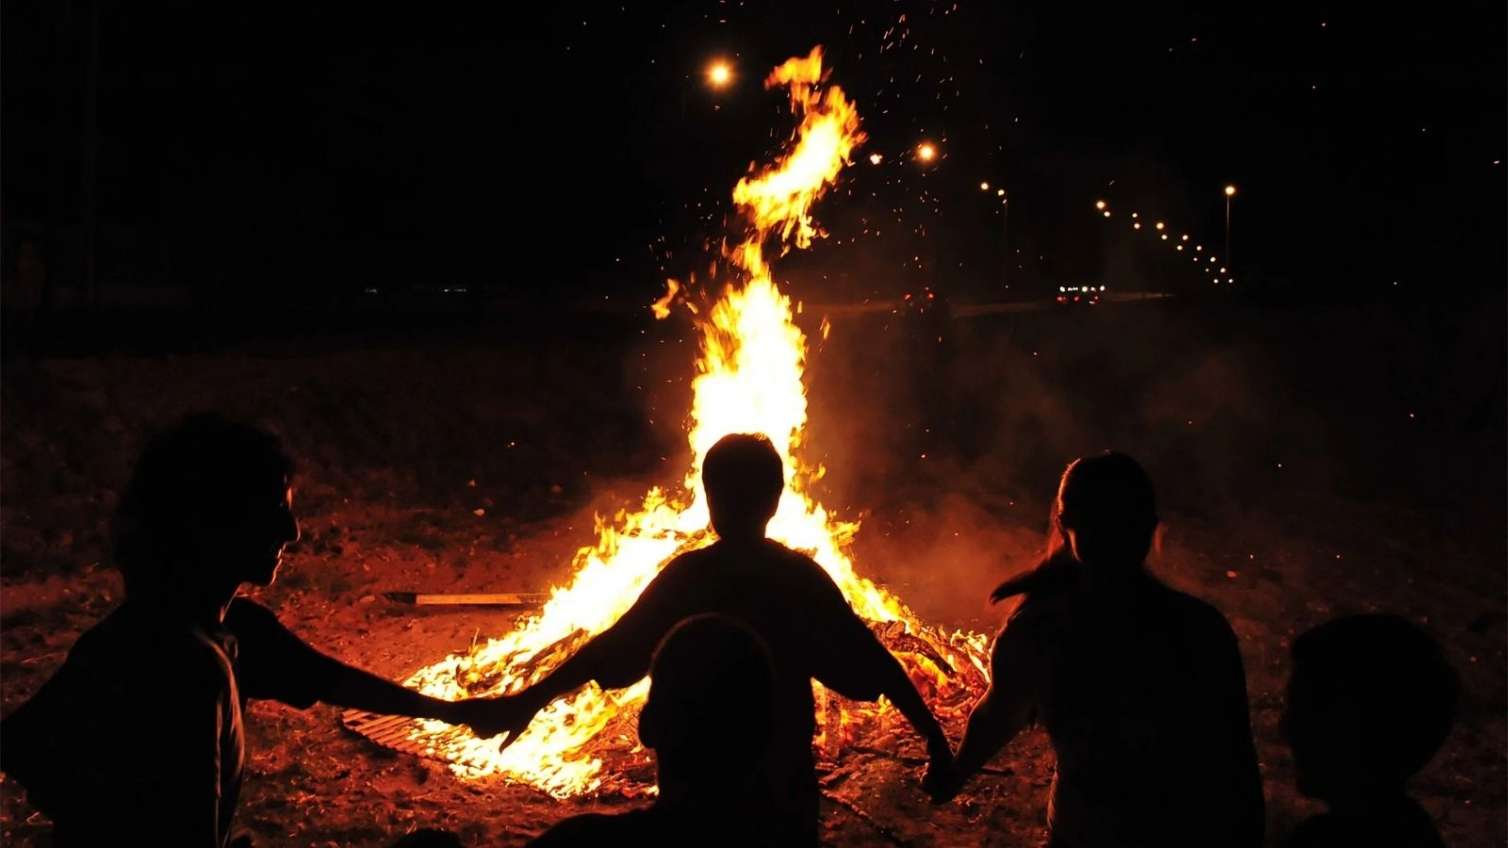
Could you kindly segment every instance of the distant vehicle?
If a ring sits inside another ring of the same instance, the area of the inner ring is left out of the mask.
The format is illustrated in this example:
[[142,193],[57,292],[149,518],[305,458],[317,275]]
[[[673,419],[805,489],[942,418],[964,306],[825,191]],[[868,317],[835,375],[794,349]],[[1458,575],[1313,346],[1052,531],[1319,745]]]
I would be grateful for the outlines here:
[[945,298],[940,293],[927,286],[923,286],[920,294],[907,293],[903,295],[902,304],[907,310],[919,315],[939,311],[945,315],[947,311],[948,305]]
[[1095,305],[1099,303],[1102,295],[1106,290],[1106,285],[1080,284],[1059,285],[1056,303],[1066,305]]

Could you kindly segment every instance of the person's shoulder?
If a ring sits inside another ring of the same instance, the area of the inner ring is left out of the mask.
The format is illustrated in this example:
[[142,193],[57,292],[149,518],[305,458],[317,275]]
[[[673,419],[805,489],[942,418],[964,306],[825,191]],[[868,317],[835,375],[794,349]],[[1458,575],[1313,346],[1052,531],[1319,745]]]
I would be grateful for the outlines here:
[[1011,613],[1007,620],[1008,627],[1024,628],[1049,625],[1062,619],[1072,619],[1078,617],[1076,607],[1082,599],[1079,584],[1079,577],[1072,568],[1043,568],[1031,587],[1023,593],[1022,601]]
[[716,558],[716,544],[687,551],[674,556],[653,579],[656,584],[675,583],[695,579],[703,573],[703,567],[714,562]]
[[772,540],[767,540],[761,550],[766,560],[762,565],[765,571],[773,575],[777,583],[787,590],[809,597],[820,597],[843,600],[844,606],[848,605],[841,588],[831,574],[809,554],[788,547]]
[[830,575],[810,555],[794,549],[772,539],[764,539],[754,544],[734,544],[720,541],[704,548],[683,555],[671,564],[684,560],[689,566],[702,562],[727,564],[738,568],[757,567],[761,573],[790,577],[819,579],[831,583]]
[[150,608],[140,607],[127,603],[118,608],[79,638],[71,650],[65,665],[75,672],[107,679],[122,674],[148,681],[156,671],[180,677],[186,673],[213,679],[230,672],[225,647],[204,630],[163,616]]
[[227,608],[224,620],[225,627],[239,639],[255,638],[263,634],[283,632],[287,630],[270,608],[248,598],[236,596]]
[[1174,609],[1187,628],[1209,635],[1222,635],[1234,639],[1234,632],[1228,618],[1211,603],[1195,596],[1158,583],[1167,603]]
[[810,555],[771,539],[766,539],[758,549],[761,555],[777,565],[807,576],[819,576],[830,579],[825,569]]

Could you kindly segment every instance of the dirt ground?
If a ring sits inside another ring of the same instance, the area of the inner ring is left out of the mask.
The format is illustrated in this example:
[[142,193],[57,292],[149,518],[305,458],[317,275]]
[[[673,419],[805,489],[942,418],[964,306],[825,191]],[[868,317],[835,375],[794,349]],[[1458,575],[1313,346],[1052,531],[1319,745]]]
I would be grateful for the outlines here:
[[[477,609],[419,610],[384,599],[384,591],[537,591],[564,579],[571,552],[591,539],[592,516],[636,500],[648,485],[678,479],[687,339],[662,333],[592,344],[576,339],[308,352],[266,349],[151,357],[108,356],[32,362],[5,374],[0,594],[0,706],[7,714],[41,685],[80,634],[121,599],[104,545],[105,520],[143,432],[188,409],[214,407],[275,422],[301,459],[298,503],[304,532],[275,586],[253,593],[309,642],[348,661],[396,679],[509,624],[512,613]],[[1168,529],[1152,567],[1163,579],[1212,602],[1229,616],[1242,643],[1273,844],[1316,808],[1294,792],[1291,759],[1277,732],[1291,639],[1302,630],[1345,612],[1384,610],[1406,615],[1437,635],[1464,681],[1465,701],[1447,746],[1412,785],[1451,846],[1502,845],[1508,789],[1503,503],[1493,487],[1480,497],[1406,497],[1341,471],[1278,490],[1265,454],[1239,478],[1264,494],[1235,500],[1173,494],[1164,512]],[[341,729],[333,706],[297,710],[258,701],[248,714],[250,765],[238,822],[266,845],[381,845],[420,825],[453,829],[467,845],[518,845],[568,815],[641,803],[614,796],[561,802],[504,781],[463,782],[438,763],[387,752]],[[1028,563],[1039,546],[1054,473],[1073,451],[1039,435],[1007,475],[992,465],[1005,447],[922,450],[907,465],[839,476],[834,506],[865,521],[855,550],[861,571],[890,586],[931,621],[993,631],[1004,615],[981,600],[996,581]],[[920,746],[904,738],[892,749],[850,753],[823,775],[825,840],[834,845],[1040,845],[1052,757],[1040,732],[1015,741],[955,803],[934,808],[917,787]],[[871,387],[846,366],[814,374],[814,433],[880,438],[822,413]],[[0,832],[6,845],[46,845],[49,827],[8,777],[0,786]],[[1166,492],[1180,489],[1177,456],[1189,445],[1175,440],[1153,449],[1152,472]],[[1501,477],[1496,454],[1428,463],[1458,481],[1477,463]],[[1249,432],[1284,432],[1283,415],[1302,415],[1302,399],[1258,415]],[[972,329],[953,359],[1005,355]],[[1039,339],[1017,332],[1008,348],[1029,363]],[[905,479],[876,495],[866,483],[883,474]],[[1272,446],[1253,435],[1247,448],[1254,456]],[[920,428],[891,439],[927,439]]]

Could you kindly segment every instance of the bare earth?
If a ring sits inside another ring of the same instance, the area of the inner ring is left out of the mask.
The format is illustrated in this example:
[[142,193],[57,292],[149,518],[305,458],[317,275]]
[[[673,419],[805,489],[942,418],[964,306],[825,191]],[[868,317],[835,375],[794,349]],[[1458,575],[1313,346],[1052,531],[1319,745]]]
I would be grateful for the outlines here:
[[[681,475],[673,424],[647,424],[658,407],[622,409],[622,395],[594,389],[635,379],[618,379],[639,350],[601,353],[451,351],[432,387],[433,352],[279,356],[274,354],[56,361],[7,373],[4,445],[4,574],[0,581],[0,706],[7,714],[39,687],[80,634],[121,599],[103,547],[103,523],[143,430],[181,410],[210,405],[277,420],[304,462],[299,498],[304,534],[276,585],[255,595],[312,644],[355,664],[397,679],[509,624],[513,613],[478,609],[415,609],[383,599],[383,591],[538,591],[565,579],[571,551],[591,540],[591,515],[633,502],[650,483],[671,483]],[[1412,787],[1452,846],[1501,846],[1505,827],[1505,623],[1501,525],[1474,523],[1475,510],[1358,499],[1312,486],[1288,494],[1257,514],[1171,509],[1156,573],[1224,610],[1241,638],[1274,844],[1315,807],[1294,793],[1291,760],[1277,733],[1290,640],[1308,627],[1345,612],[1387,610],[1420,621],[1441,639],[1466,685],[1461,717],[1446,747]],[[420,825],[453,829],[467,845],[519,845],[569,814],[628,808],[643,801],[603,796],[563,802],[500,780],[466,782],[436,763],[386,752],[341,729],[333,706],[299,711],[259,701],[248,714],[250,766],[238,822],[265,845],[382,845]],[[956,491],[942,474],[875,499],[843,498],[839,511],[865,517],[857,552],[861,571],[889,585],[929,620],[982,630],[995,630],[1005,613],[982,603],[990,585],[1029,562],[1038,547],[1052,476]],[[847,753],[823,774],[825,838],[840,845],[1040,845],[1052,757],[1040,732],[1015,741],[956,803],[934,808],[917,787],[922,748],[902,733],[886,749]],[[0,786],[0,834],[7,845],[48,845],[48,826],[8,778]]]

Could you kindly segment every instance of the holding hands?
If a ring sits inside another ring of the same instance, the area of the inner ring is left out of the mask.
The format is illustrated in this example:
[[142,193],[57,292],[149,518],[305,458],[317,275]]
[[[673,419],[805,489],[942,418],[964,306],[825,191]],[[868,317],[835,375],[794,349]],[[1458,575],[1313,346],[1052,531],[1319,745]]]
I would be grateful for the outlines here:
[[507,733],[507,738],[503,741],[502,749],[512,744],[527,728],[542,705],[526,691],[517,694],[482,698],[475,698],[454,702],[449,715],[442,718],[449,723],[468,726],[478,738],[491,738]]

